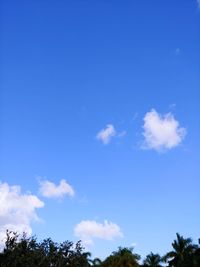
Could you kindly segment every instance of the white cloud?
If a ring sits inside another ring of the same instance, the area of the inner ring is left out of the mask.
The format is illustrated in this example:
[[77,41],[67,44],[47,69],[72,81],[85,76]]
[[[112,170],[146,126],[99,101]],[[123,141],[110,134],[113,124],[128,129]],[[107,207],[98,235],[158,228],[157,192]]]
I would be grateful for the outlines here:
[[1,244],[5,237],[5,233],[7,229],[13,231],[20,233],[25,232],[30,236],[32,232],[31,226],[31,222],[39,219],[36,213],[36,209],[41,208],[45,205],[37,196],[30,194],[22,194],[20,186],[10,186],[6,183],[0,183],[0,242]]
[[55,185],[54,183],[47,180],[40,180],[39,182],[40,186],[39,190],[41,194],[45,197],[50,198],[61,198],[65,195],[74,196],[74,190],[71,185],[70,185],[63,179],[62,178],[59,185]]
[[171,112],[163,115],[163,116],[156,112],[156,110],[152,109],[151,111],[146,113],[144,119],[144,123],[143,128],[144,130],[143,135],[145,139],[144,142],[143,148],[150,149],[154,149],[158,151],[161,151],[174,148],[175,147],[181,143],[184,138],[186,134],[186,129],[179,126],[179,122],[176,120]]
[[93,244],[93,239],[97,238],[99,239],[108,240],[112,240],[117,237],[123,237],[123,235],[120,228],[117,224],[105,220],[104,223],[99,223],[95,221],[91,220],[90,220],[81,221],[81,222],[75,226],[74,230],[75,236],[76,236],[82,240],[85,245],[89,245]]
[[101,141],[105,144],[108,144],[115,135],[116,137],[116,131],[113,125],[111,124],[109,124],[105,127],[107,128],[102,129],[97,135],[97,139]]
[[200,0],[197,0],[198,7],[200,8]]

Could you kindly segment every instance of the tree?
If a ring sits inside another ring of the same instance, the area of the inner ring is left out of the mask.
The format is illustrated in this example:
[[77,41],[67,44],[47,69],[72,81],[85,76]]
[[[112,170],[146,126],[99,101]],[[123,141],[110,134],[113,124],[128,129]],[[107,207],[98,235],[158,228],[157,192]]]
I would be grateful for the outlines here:
[[150,254],[146,256],[146,258],[143,263],[144,265],[142,266],[147,267],[163,267],[159,264],[162,262],[162,259],[160,255],[158,254],[154,254],[151,252]]
[[38,267],[86,267],[90,266],[88,257],[89,257],[91,253],[85,252],[80,241],[75,244],[74,246],[73,242],[66,241],[59,244],[55,242],[50,238],[44,239],[42,242],[38,243],[35,237],[28,237],[24,233],[21,238],[17,233],[7,231],[7,235],[4,250],[0,254],[0,267]]
[[138,261],[140,258],[141,257],[137,254],[134,254],[132,248],[121,248],[121,246],[118,250],[118,251],[113,252],[112,255],[105,259],[106,260],[102,263],[102,267],[137,267],[139,266]]
[[184,238],[178,234],[176,240],[174,240],[172,244],[173,250],[167,253],[163,258],[158,254],[153,254],[152,252],[147,256],[143,262],[143,265],[139,265],[140,256],[134,253],[132,248],[120,248],[116,251],[115,251],[103,261],[97,258],[91,260],[91,253],[86,251],[82,245],[81,241],[75,243],[68,241],[61,243],[56,243],[50,238],[45,239],[39,243],[35,237],[29,237],[25,234],[19,235],[15,232],[6,231],[6,239],[3,250],[0,250],[0,267],[56,267],[140,267],[162,267],[161,263],[163,259],[168,263],[167,267],[200,267],[200,239],[199,241],[199,245],[194,245],[190,238]]
[[177,235],[177,240],[174,240],[173,244],[172,242],[173,251],[168,252],[165,256],[164,259],[168,262],[169,266],[170,267],[192,267],[193,265],[193,254],[197,246],[192,244],[192,239],[190,238],[184,238],[179,234],[177,232],[176,237]]
[[17,233],[13,232],[7,231],[6,236],[5,246],[2,254],[1,255],[1,266],[5,267],[9,266],[10,267],[26,266],[29,267],[38,266],[41,260],[40,256],[42,255],[38,252],[38,245],[35,237],[32,237],[28,238],[25,233],[20,237]]
[[[195,251],[193,257],[194,255],[193,259],[194,267],[199,267],[200,265],[200,246],[199,246],[198,245]],[[200,239],[199,240],[199,245],[200,245]]]

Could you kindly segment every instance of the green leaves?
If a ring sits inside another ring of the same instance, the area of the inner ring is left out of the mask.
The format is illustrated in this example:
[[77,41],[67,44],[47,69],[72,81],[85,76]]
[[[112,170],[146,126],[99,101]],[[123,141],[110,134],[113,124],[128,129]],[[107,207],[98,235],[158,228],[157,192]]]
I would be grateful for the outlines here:
[[197,245],[192,244],[192,239],[190,238],[186,238],[186,239],[178,233],[176,234],[177,238],[177,239],[173,241],[172,245],[173,249],[173,251],[168,252],[165,256],[164,258],[167,263],[168,261],[169,266],[172,267],[191,267],[195,266],[194,254],[198,247]]
[[138,254],[134,253],[132,248],[126,248],[119,247],[117,251],[115,251],[103,261],[97,258],[91,260],[91,253],[85,251],[80,240],[74,244],[73,242],[67,241],[60,243],[56,243],[50,238],[45,239],[41,242],[37,241],[36,237],[27,237],[25,233],[20,237],[17,233],[13,232],[7,231],[7,235],[4,248],[0,253],[0,267],[140,267],[162,267],[162,262],[165,261],[167,267],[200,267],[200,246],[193,244],[191,238],[185,238],[177,233],[176,236],[176,240],[173,241],[172,246],[173,250],[169,252],[163,257],[158,254],[151,253],[147,255],[142,265],[139,263],[140,257]]
[[89,253],[84,252],[82,245],[80,241],[75,244],[73,242],[67,241],[59,244],[51,240],[51,238],[45,239],[41,242],[37,242],[36,238],[32,237],[28,238],[25,234],[20,238],[16,233],[7,231],[7,237],[5,243],[5,247],[2,253],[0,253],[0,267],[49,267],[62,267],[66,266],[71,267],[89,267],[88,259]]
[[147,255],[145,260],[144,261],[144,266],[147,267],[161,267],[161,263],[163,260],[159,254],[153,254],[152,252],[148,255]]
[[139,266],[138,259],[139,261],[140,257],[138,254],[134,254],[132,248],[123,248],[119,247],[118,251],[113,252],[111,256],[110,256],[102,263],[102,267],[135,267]]

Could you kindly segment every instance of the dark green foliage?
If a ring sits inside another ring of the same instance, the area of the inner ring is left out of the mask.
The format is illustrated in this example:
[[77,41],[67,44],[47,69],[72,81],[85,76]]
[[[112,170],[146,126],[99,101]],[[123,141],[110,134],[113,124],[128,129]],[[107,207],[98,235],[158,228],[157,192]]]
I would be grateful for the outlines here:
[[[27,237],[25,233],[21,237],[16,233],[7,231],[7,235],[4,248],[0,253],[0,267],[93,267],[140,267],[160,267],[164,266],[171,267],[200,267],[200,246],[193,244],[190,238],[184,238],[178,234],[176,240],[174,240],[172,244],[173,250],[169,252],[163,257],[158,254],[151,253],[147,255],[142,265],[139,264],[140,256],[134,253],[132,248],[120,248],[116,251],[115,251],[103,261],[97,258],[91,260],[91,253],[85,251],[80,241],[75,244],[73,242],[67,241],[60,243],[53,242],[51,238],[45,239],[39,243],[35,237]],[[165,260],[165,265],[160,264]]]
[[[193,258],[194,267],[200,267],[200,247],[197,247],[194,253]],[[199,240],[199,245],[200,243],[200,238]]]
[[189,238],[184,238],[177,233],[177,238],[172,244],[173,250],[167,253],[164,257],[165,261],[168,263],[169,267],[193,267],[194,265],[194,255],[197,248],[197,245],[192,244],[192,240]]
[[7,237],[4,250],[0,254],[0,267],[62,267],[66,266],[71,267],[89,267],[88,257],[89,253],[84,252],[80,241],[75,244],[75,248],[73,242],[68,241],[58,244],[54,242],[49,238],[44,240],[40,243],[38,243],[35,237],[27,238],[25,234],[20,238],[16,233],[7,231]]
[[118,251],[113,252],[112,255],[111,255],[102,263],[102,267],[135,267],[139,266],[138,261],[140,258],[140,256],[132,252],[132,248],[121,248],[121,246],[118,250]]
[[148,255],[147,255],[143,265],[145,267],[162,267],[161,262],[163,261],[160,255],[158,254],[153,254],[152,252]]

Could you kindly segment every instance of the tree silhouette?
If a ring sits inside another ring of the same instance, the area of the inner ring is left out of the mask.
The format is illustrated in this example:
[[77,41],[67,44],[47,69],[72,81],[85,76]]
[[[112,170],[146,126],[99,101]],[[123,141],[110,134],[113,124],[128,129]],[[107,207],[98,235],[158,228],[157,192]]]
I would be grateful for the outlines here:
[[60,244],[55,242],[50,238],[43,240],[40,244],[35,237],[28,238],[24,233],[21,238],[16,232],[11,232],[7,231],[7,235],[4,248],[0,255],[0,267],[63,267],[86,267],[90,266],[88,261],[88,257],[90,253],[85,252],[80,241],[75,244],[75,248],[73,242],[66,241]]
[[165,256],[164,259],[168,262],[169,266],[170,267],[192,267],[193,265],[193,254],[197,246],[192,244],[192,239],[190,238],[184,238],[179,234],[177,232],[176,237],[177,235],[177,240],[174,240],[173,244],[172,242],[173,251],[168,252]]
[[147,267],[162,267],[162,265],[160,264],[162,261],[162,259],[160,255],[158,254],[153,254],[152,252],[146,256],[146,258],[143,263],[144,265],[142,266]]
[[118,251],[113,252],[112,255],[107,258],[102,264],[103,267],[135,267],[139,266],[138,261],[140,258],[141,257],[137,254],[134,254],[132,248],[121,248],[121,246],[118,250]]
[[163,258],[158,254],[151,253],[144,259],[143,264],[139,265],[140,255],[133,253],[133,248],[124,248],[120,247],[104,260],[102,261],[97,258],[91,259],[91,253],[86,251],[82,245],[81,240],[74,244],[73,242],[67,241],[60,243],[56,243],[50,238],[45,239],[39,243],[35,237],[28,237],[25,233],[20,236],[15,232],[7,231],[6,238],[3,250],[0,250],[0,267],[140,267],[162,267],[161,263],[164,259],[168,267],[200,267],[200,244],[195,246],[190,238],[184,238],[180,235],[176,234],[177,238],[172,243],[173,250],[167,253]]

